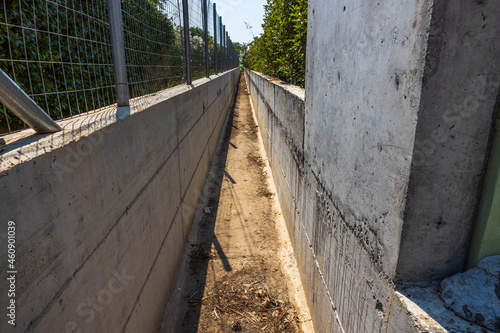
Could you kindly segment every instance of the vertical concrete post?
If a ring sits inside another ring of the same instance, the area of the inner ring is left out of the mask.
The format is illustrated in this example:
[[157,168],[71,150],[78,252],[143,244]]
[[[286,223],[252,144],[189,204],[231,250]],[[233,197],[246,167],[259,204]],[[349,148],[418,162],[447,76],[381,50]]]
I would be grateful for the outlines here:
[[500,2],[496,1],[438,1],[433,5],[425,67],[419,98],[419,107],[408,192],[405,205],[405,218],[402,230],[396,282],[438,280],[463,271],[469,255],[468,251],[476,219],[476,210],[484,208],[479,205],[478,200],[483,183],[494,126],[494,117],[498,107],[500,84],[500,70],[498,37],[500,29]]
[[205,65],[206,77],[208,78],[210,75],[209,51],[209,47],[208,42],[209,44],[208,33],[208,5],[207,0],[202,0],[203,25],[204,33],[204,41]]
[[112,50],[113,68],[117,98],[117,103],[119,107],[129,106],[129,93],[126,66],[123,29],[123,21],[121,7],[121,0],[108,0],[108,18],[110,27],[111,43]]
[[185,52],[184,52],[186,72],[186,81],[187,85],[192,85],[191,60],[191,50],[189,24],[188,0],[182,0],[183,13],[184,37],[184,46]]
[[218,60],[217,55],[218,57],[217,48],[217,37],[218,33],[217,28],[217,17],[216,4],[213,4],[213,13],[214,33],[214,55],[215,73],[217,76],[218,72]]

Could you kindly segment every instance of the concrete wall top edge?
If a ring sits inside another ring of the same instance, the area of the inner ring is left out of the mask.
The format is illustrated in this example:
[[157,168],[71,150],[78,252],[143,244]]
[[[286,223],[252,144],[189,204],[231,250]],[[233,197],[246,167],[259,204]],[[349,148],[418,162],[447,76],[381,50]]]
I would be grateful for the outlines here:
[[4,150],[0,153],[0,173],[10,169],[20,164],[27,162],[40,155],[50,152],[63,146],[70,142],[78,140],[91,134],[97,131],[108,127],[129,116],[148,109],[150,107],[202,86],[229,74],[238,69],[234,69],[217,75],[213,75],[208,78],[203,78],[193,81],[191,87],[183,84],[141,97],[131,99],[131,106],[118,108],[114,105],[106,107],[94,112],[58,121],[58,123],[63,130],[52,134],[38,135],[31,129],[27,129],[22,131],[6,135],[2,137],[6,141],[7,145]]
[[261,77],[267,81],[275,85],[280,87],[289,92],[298,98],[304,101],[305,101],[305,89],[295,85],[288,83],[277,78],[272,77],[262,73],[251,70],[249,70],[252,74],[257,75]]

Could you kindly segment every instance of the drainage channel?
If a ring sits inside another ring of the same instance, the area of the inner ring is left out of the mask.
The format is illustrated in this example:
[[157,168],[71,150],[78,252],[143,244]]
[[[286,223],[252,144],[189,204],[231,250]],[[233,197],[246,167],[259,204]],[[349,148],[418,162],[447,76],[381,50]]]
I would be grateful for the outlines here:
[[244,74],[242,74],[234,107],[230,114],[211,168],[198,209],[175,288],[164,317],[161,332],[314,332],[304,296],[297,267],[273,184],[271,173],[253,113]]

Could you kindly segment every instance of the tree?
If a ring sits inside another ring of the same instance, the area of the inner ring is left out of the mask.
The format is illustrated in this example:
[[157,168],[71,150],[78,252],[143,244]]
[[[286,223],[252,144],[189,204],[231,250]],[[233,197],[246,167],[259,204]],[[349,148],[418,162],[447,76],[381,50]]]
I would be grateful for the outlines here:
[[262,35],[255,38],[247,47],[242,49],[242,62],[243,66],[281,79],[290,83],[304,87],[305,79],[305,61],[307,37],[307,0],[268,0],[265,10],[264,22],[262,26],[264,31]]
[[233,46],[238,55],[239,55],[243,54],[241,53],[242,51],[242,47],[245,45],[238,42],[233,42]]

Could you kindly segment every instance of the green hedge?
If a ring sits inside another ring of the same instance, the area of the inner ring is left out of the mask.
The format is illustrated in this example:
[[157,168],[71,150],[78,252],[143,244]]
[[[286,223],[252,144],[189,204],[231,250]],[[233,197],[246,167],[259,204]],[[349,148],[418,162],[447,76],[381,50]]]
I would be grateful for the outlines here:
[[[18,0],[4,0],[0,14],[0,68],[4,71],[47,112],[55,120],[100,108],[116,102],[109,32],[108,24],[107,1],[85,1],[63,0],[46,1]],[[181,83],[183,79],[183,67],[182,44],[179,39],[179,27],[174,27],[173,20],[160,8],[158,0],[144,0],[140,2],[142,8],[135,8],[135,1],[123,0],[123,7],[129,15],[124,15],[124,22],[127,68],[132,97],[148,94]],[[23,122],[7,110],[9,124],[12,131],[24,128]],[[3,106],[0,106],[0,134],[6,132],[8,127],[3,114]]]
[[264,33],[242,48],[242,66],[282,79],[287,82],[303,87],[305,83],[305,61],[307,38],[307,0],[268,0],[265,10],[265,14],[263,26]]

